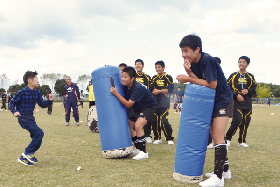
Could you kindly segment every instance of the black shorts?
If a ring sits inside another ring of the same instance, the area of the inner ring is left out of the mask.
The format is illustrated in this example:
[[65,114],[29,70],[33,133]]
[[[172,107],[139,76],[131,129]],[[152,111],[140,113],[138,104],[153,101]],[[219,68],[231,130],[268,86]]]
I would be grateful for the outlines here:
[[144,118],[148,121],[150,121],[154,114],[155,110],[155,106],[151,106],[148,108],[146,108],[139,111],[133,111],[135,110],[130,111],[130,113],[128,117],[129,120],[136,122],[139,117],[143,117]]
[[217,117],[223,117],[225,116],[230,118],[233,117],[233,105],[234,103],[233,98],[224,108],[217,110],[213,112],[212,119],[213,119]]

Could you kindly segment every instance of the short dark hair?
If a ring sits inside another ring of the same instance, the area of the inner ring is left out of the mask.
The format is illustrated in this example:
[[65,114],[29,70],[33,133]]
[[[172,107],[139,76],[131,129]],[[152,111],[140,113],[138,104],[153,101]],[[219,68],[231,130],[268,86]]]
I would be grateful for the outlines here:
[[200,37],[195,35],[189,35],[185,36],[181,41],[179,45],[180,47],[181,48],[186,47],[190,47],[194,52],[198,46],[200,49],[199,53],[200,52],[201,54],[202,50],[202,42]]
[[32,79],[33,81],[34,78],[38,73],[35,71],[36,72],[28,71],[24,74],[23,79],[23,80],[26,86],[28,85],[28,79]]
[[250,62],[250,58],[246,56],[241,56],[238,61],[241,59],[244,59],[247,63],[249,66]]
[[131,78],[135,77],[134,78],[136,77],[136,72],[134,68],[130,66],[125,67],[122,71],[123,72],[129,73],[128,74],[130,78]]
[[144,67],[144,63],[143,60],[139,59],[138,58],[135,62],[136,65],[137,62],[141,62],[141,63]]
[[162,65],[160,66],[165,67],[165,63],[161,60],[162,61],[158,61],[155,63],[155,67],[157,65]]
[[215,60],[220,64],[221,64],[221,59],[218,57],[214,57]]
[[118,67],[123,67],[121,66],[126,67],[128,66],[124,63],[121,63],[121,65],[120,63]]
[[51,94],[52,92],[50,89],[48,93]]

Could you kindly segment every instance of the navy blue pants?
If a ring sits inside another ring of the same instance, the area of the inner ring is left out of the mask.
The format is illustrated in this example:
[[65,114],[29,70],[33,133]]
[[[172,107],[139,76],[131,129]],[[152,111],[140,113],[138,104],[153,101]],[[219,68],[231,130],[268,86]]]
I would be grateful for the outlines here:
[[74,116],[76,122],[79,122],[79,117],[78,108],[77,101],[66,101],[66,117],[65,115],[66,122],[69,122],[70,121],[70,117],[71,109],[72,107]]
[[42,139],[44,135],[44,133],[42,129],[38,127],[35,121],[35,117],[32,115],[23,115],[25,116],[20,116],[18,117],[18,121],[20,125],[23,129],[26,129],[30,134],[30,138],[31,136],[32,140],[28,146],[25,150],[25,153],[28,154],[30,153],[31,154],[35,153],[40,147],[42,143]]

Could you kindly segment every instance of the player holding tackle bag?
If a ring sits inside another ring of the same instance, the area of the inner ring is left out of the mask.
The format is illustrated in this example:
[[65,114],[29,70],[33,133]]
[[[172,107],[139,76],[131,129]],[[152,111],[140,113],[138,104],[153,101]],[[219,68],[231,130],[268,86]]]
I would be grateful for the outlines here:
[[[181,84],[189,82],[210,88],[216,90],[216,92],[213,112],[210,129],[211,134],[213,138],[215,145],[215,159],[214,170],[213,174],[207,175],[211,177],[204,181],[199,183],[200,186],[224,186],[224,175],[231,173],[228,169],[227,149],[224,136],[227,128],[229,117],[232,117],[232,108],[233,106],[232,95],[223,72],[219,64],[213,57],[206,53],[202,52],[202,42],[199,36],[193,35],[189,35],[184,37],[181,41],[179,45],[181,49],[184,60],[184,64],[183,65],[188,75],[178,75],[177,79]],[[207,140],[200,143],[205,144],[205,148],[206,150],[208,134],[205,138]],[[187,181],[179,180],[182,182],[186,182]],[[188,110],[191,112],[192,109]],[[175,171],[176,173],[176,166]]]

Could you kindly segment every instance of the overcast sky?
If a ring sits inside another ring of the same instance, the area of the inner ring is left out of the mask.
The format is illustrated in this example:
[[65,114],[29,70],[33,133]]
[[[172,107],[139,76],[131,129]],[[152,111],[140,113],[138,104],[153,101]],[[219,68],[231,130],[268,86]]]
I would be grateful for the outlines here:
[[280,5],[280,0],[200,0],[196,1],[184,0],[85,0],[50,0],[46,1],[30,0],[0,0],[0,74],[5,73],[8,77],[9,83],[6,87],[16,82],[21,84],[23,75],[27,70],[38,71],[38,77],[44,73],[63,73],[71,76],[73,81],[76,81],[79,75],[86,74],[90,75],[93,70],[104,65],[116,65],[123,63],[133,66],[136,59],[141,58],[145,64],[144,71],[151,76],[155,75],[154,65],[156,61],[163,60],[166,64],[166,72],[173,76],[174,82],[177,75],[184,73],[183,64],[179,43],[184,36],[194,33],[202,37],[203,51],[221,58],[224,72],[226,77],[238,69],[238,57],[245,55],[251,59],[251,63],[247,70],[255,76],[256,81],[276,84],[280,85]]

